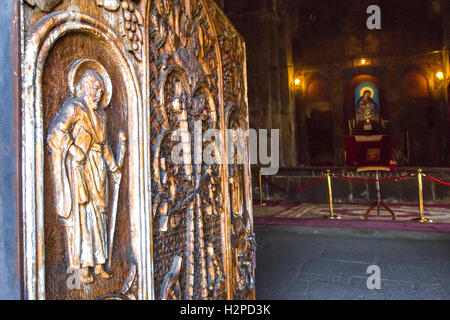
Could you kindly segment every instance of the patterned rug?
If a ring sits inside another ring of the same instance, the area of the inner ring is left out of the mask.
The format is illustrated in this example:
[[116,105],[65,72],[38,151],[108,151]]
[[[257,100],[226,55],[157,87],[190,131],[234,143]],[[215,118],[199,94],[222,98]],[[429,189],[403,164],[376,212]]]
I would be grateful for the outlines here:
[[[329,214],[329,204],[323,204],[299,203],[285,202],[270,202],[265,205],[254,205],[254,216],[256,217],[286,219],[313,219],[322,218]],[[364,215],[370,205],[369,203],[366,204],[334,204],[334,214],[339,215],[342,220],[365,220]],[[440,205],[433,205],[424,208],[424,216],[433,220],[433,223],[450,223],[450,206]],[[396,215],[396,221],[411,221],[415,218],[419,218],[419,211],[418,206],[412,205],[389,205]],[[378,215],[376,206],[372,211],[369,217],[368,221],[392,221],[392,216],[382,207],[380,207],[380,214]]]

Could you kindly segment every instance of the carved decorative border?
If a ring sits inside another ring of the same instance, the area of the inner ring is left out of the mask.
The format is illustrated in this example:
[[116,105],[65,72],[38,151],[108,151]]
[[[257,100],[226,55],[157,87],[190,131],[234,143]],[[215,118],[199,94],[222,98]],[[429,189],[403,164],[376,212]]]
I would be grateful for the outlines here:
[[[245,136],[245,152],[244,159],[246,160],[244,166],[244,189],[245,195],[244,200],[249,221],[250,230],[247,230],[253,237],[254,233],[253,200],[252,195],[251,176],[250,155],[250,140],[249,136]],[[225,122],[228,128],[230,128],[231,122],[231,116],[236,112],[239,116],[239,122],[240,129],[245,130],[249,130],[249,125],[248,120],[246,116],[248,108],[246,104],[243,101],[239,107],[238,103],[233,102],[229,102],[226,106],[225,111]],[[253,252],[253,277],[255,270],[255,256],[256,252]],[[255,299],[255,291],[253,287],[249,299]],[[234,287],[235,289],[234,276],[233,279],[233,293],[235,293]],[[238,248],[233,248],[234,251]],[[231,225],[233,223],[230,221]],[[236,270],[234,270],[233,275]]]

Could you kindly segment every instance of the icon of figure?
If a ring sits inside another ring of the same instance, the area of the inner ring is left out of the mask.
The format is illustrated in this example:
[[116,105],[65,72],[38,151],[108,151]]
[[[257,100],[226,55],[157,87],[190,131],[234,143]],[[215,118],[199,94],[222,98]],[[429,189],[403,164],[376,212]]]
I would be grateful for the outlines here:
[[377,103],[373,100],[371,96],[371,92],[369,90],[365,90],[362,96],[358,99],[357,104],[357,109],[359,114],[359,118],[362,120],[366,121],[368,123],[373,120],[377,120],[376,117]]
[[51,154],[51,163],[55,193],[57,214],[61,217],[65,225],[69,265],[75,269],[79,269],[82,283],[86,284],[93,283],[93,278],[89,268],[94,267],[94,273],[104,278],[111,277],[104,269],[108,254],[107,216],[109,209],[109,193],[108,172],[112,175],[113,181],[120,180],[120,169],[114,158],[107,140],[106,115],[104,109],[109,105],[112,94],[112,87],[110,78],[104,68],[96,61],[84,59],[79,59],[72,64],[69,74],[69,82],[72,95],[63,103],[51,124],[48,134],[47,141]]

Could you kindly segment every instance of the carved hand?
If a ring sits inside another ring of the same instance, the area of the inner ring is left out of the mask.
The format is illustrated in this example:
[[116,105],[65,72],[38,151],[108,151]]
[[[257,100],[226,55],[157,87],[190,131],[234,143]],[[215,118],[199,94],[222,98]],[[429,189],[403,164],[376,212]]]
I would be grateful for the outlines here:
[[75,161],[81,164],[84,162],[85,156],[85,155],[81,149],[75,145],[72,145],[69,149],[69,153],[71,154]]
[[114,182],[115,183],[119,183],[120,181],[121,176],[121,172],[119,168],[118,170],[114,171],[111,175]]

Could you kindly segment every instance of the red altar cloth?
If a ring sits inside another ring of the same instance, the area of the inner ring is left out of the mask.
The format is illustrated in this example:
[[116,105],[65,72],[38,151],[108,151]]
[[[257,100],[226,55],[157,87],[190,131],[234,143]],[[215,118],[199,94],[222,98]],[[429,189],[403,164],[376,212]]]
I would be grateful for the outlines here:
[[387,135],[354,135],[354,136],[345,136],[345,154],[347,166],[353,166],[358,168],[358,171],[380,170],[387,171],[395,171],[395,162],[391,161],[392,157],[391,137]]

